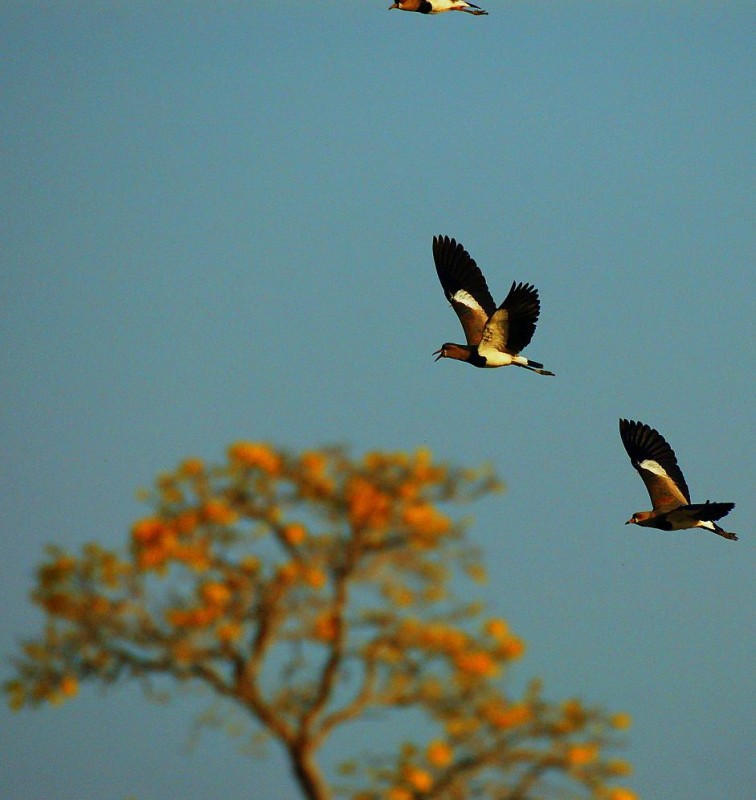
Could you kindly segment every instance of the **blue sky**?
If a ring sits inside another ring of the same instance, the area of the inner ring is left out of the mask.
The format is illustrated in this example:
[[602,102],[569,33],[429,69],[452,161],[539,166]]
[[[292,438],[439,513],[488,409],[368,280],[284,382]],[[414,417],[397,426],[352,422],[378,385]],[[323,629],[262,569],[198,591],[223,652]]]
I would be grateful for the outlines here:
[[[540,674],[554,700],[574,695],[635,717],[624,755],[637,767],[630,784],[642,797],[687,800],[751,797],[753,772],[754,334],[753,248],[754,10],[751,3],[488,2],[489,17],[386,13],[386,1],[248,3],[12,3],[0,10],[0,163],[3,174],[0,332],[3,384],[1,485],[0,652],[6,656],[42,622],[26,598],[45,543],[123,545],[131,522],[143,513],[134,491],[189,454],[217,461],[232,440],[265,439],[297,449],[338,442],[364,449],[430,447],[439,458],[462,464],[494,463],[509,491],[476,504],[470,538],[483,549],[492,578],[481,594],[529,643],[514,684]],[[74,800],[297,796],[275,749],[266,762],[245,758],[221,734],[205,733],[192,753],[183,748],[202,697],[182,696],[166,708],[149,704],[133,685],[107,694],[90,687],[64,708],[0,715],[0,794],[8,800]],[[437,232],[457,237],[477,260],[498,303],[513,280],[533,282],[541,291],[542,317],[528,353],[558,374],[551,380],[517,369],[484,371],[430,356],[442,342],[462,338],[432,268],[431,239]],[[622,525],[649,502],[616,433],[620,415],[656,426],[674,446],[694,498],[737,502],[725,525],[742,536],[736,544],[705,533],[666,534]]]

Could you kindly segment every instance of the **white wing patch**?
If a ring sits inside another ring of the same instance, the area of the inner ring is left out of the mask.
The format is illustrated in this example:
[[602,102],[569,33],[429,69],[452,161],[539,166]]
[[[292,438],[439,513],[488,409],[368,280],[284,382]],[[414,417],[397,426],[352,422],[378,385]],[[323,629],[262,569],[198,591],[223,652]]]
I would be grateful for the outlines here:
[[451,300],[456,303],[463,305],[475,311],[483,311],[482,307],[474,297],[464,290],[460,288],[451,298]]
[[658,462],[653,460],[647,459],[639,463],[639,467],[656,475],[664,477],[669,477],[665,470],[661,466]]
[[455,9],[468,7],[468,3],[463,0],[432,0],[433,10],[431,13],[439,13]]

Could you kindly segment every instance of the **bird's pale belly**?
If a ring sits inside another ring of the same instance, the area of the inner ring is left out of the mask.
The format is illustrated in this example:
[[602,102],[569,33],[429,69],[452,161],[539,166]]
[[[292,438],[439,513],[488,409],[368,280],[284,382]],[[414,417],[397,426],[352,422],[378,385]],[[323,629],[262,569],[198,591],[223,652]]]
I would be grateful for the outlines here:
[[491,368],[507,366],[520,360],[524,363],[528,363],[526,359],[496,350],[485,350],[478,353],[486,359],[485,367]]

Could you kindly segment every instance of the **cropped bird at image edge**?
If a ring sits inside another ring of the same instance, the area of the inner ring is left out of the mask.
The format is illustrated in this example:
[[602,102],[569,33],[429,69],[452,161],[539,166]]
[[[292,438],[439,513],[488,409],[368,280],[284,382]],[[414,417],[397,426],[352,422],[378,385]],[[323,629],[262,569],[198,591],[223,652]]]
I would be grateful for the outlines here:
[[437,14],[449,11],[459,11],[473,15],[487,15],[488,13],[472,3],[464,2],[464,0],[400,0],[389,6],[389,10],[396,9],[406,11],[416,12],[424,14]]

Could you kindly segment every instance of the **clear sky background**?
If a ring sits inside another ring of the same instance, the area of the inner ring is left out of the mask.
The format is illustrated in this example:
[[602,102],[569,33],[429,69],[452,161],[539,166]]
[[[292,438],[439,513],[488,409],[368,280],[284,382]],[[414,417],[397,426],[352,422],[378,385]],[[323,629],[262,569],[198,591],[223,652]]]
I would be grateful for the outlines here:
[[[753,764],[754,370],[754,5],[747,2],[482,2],[491,16],[387,14],[388,0],[250,3],[5,3],[0,11],[0,78],[2,455],[0,462],[0,656],[11,656],[18,638],[38,632],[42,619],[26,598],[46,543],[125,545],[131,522],[145,513],[134,492],[190,454],[218,461],[234,439],[267,440],[296,449],[346,442],[355,450],[430,447],[439,458],[468,466],[491,460],[509,489],[477,504],[470,538],[483,549],[492,580],[481,591],[491,613],[505,616],[530,647],[511,677],[516,686],[539,674],[551,699],[574,697],[632,714],[635,721],[623,753],[637,768],[628,784],[647,800],[748,800],[756,783]],[[7,800],[294,798],[297,793],[275,748],[266,762],[246,759],[222,733],[204,733],[193,752],[185,749],[193,718],[207,699],[184,695],[165,708],[149,703],[134,685],[104,694],[90,686],[63,708],[0,714],[0,795]],[[552,379],[515,369],[484,371],[431,357],[432,350],[463,335],[434,274],[430,241],[436,232],[455,236],[477,260],[498,303],[515,279],[541,289],[542,317],[528,354],[557,373]],[[736,544],[703,532],[667,534],[622,525],[631,514],[650,505],[617,435],[620,415],[656,426],[674,446],[694,498],[737,502],[724,526],[742,535]]]

